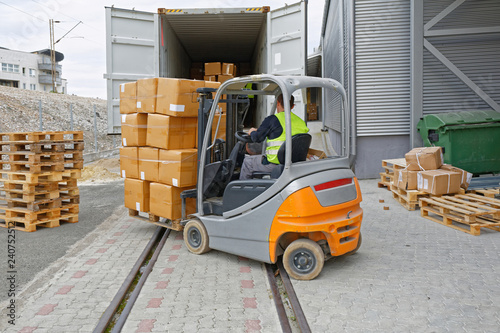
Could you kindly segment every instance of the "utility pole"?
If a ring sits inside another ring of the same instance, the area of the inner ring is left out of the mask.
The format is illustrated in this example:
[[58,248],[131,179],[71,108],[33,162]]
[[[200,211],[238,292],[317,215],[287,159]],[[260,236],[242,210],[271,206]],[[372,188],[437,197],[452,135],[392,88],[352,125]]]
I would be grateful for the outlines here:
[[80,21],[74,26],[69,31],[56,41],[55,42],[54,31],[54,23],[60,23],[60,21],[56,21],[52,19],[49,19],[50,39],[51,62],[52,83],[53,91],[53,92],[57,92],[56,85],[56,77],[57,79],[56,70],[56,63],[55,48],[55,44],[56,44],[60,41],[82,22],[83,21]]

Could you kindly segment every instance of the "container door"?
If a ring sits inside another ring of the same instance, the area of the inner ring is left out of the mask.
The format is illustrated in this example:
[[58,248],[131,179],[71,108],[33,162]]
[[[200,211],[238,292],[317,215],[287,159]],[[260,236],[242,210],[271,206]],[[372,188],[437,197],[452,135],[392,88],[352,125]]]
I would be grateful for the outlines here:
[[[307,51],[307,1],[303,1],[268,12],[267,24],[268,28],[268,74],[293,75],[306,75]],[[295,101],[295,107],[293,111],[300,117],[304,119],[305,92],[299,92],[294,93]]]
[[107,69],[104,77],[107,81],[108,119],[108,133],[121,133],[121,125],[119,109],[120,84],[135,81],[139,79],[159,76],[159,60],[158,15],[153,13],[106,7],[106,51]]

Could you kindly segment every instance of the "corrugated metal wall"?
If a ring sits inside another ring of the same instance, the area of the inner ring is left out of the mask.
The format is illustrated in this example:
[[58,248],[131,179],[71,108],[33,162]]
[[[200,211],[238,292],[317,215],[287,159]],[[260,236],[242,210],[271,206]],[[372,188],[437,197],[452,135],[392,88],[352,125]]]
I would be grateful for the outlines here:
[[[328,15],[328,20],[326,24],[323,51],[324,57],[323,57],[325,73],[323,77],[331,78],[343,83],[342,79],[344,70],[343,66],[344,60],[342,51],[344,47],[343,33],[343,18],[342,1],[330,1],[330,5]],[[326,112],[325,117],[325,125],[330,128],[338,132],[341,132],[341,112],[336,113]],[[341,110],[341,97],[337,94],[325,90],[325,98],[327,106],[326,110]]]
[[[464,34],[451,36],[425,37],[429,42],[490,97],[496,102],[500,104],[500,33],[470,34]],[[490,109],[492,108],[430,52],[424,48],[423,108],[423,114],[471,110]],[[459,6],[430,29],[432,31],[443,29],[462,29],[496,27],[500,27],[500,2],[496,0],[473,1],[469,0]],[[424,25],[446,8],[453,1],[432,1],[426,0],[424,4]]]
[[356,91],[357,136],[401,135],[409,134],[410,128],[410,1],[406,0],[396,1],[357,0],[355,5]]

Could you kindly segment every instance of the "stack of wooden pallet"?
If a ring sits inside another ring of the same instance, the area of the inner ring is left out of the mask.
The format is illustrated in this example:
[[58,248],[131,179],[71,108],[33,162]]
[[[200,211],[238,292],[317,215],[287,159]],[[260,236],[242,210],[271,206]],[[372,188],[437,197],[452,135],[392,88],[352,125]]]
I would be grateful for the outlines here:
[[59,226],[61,222],[67,222],[74,223],[78,222],[79,202],[79,191],[77,185],[77,180],[81,175],[81,170],[83,166],[83,132],[79,131],[69,132],[34,132],[0,133],[0,226],[31,232],[40,226],[52,228]]

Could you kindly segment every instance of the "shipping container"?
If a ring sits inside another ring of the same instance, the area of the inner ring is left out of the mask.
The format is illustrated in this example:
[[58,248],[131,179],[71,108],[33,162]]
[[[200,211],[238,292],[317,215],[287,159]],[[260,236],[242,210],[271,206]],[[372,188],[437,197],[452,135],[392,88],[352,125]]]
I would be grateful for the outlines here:
[[[152,77],[189,78],[192,64],[210,62],[224,62],[240,64],[251,74],[264,74],[305,75],[307,58],[307,1],[301,1],[275,10],[265,7],[250,8],[160,9],[156,13],[106,7],[106,43],[107,71],[104,76],[107,81],[108,115],[108,133],[120,133],[119,96],[119,85],[124,83]],[[253,122],[258,126],[267,113],[267,109],[270,102],[262,97],[257,97],[257,112]],[[305,109],[305,91],[294,95],[296,99],[295,113],[302,117]]]

